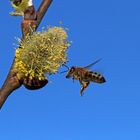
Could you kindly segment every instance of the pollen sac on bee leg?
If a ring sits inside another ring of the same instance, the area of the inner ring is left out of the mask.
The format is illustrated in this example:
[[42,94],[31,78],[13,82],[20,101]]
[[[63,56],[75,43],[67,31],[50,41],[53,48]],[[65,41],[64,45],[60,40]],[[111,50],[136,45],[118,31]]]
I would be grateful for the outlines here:
[[38,78],[28,79],[30,78],[25,78],[23,82],[23,84],[25,87],[26,88],[30,90],[36,90],[44,87],[48,82],[48,80],[44,78],[43,80],[39,80]]

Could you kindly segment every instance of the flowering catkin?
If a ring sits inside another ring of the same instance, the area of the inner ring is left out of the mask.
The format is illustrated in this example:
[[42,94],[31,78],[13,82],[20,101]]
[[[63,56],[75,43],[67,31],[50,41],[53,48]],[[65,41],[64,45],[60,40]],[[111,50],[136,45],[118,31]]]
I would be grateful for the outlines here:
[[16,49],[15,58],[15,64],[13,70],[15,72],[16,72],[19,79],[28,77],[28,78],[32,79],[35,77],[39,79],[40,80],[44,79],[44,74],[52,74],[57,72],[59,67],[67,61],[67,55],[66,51],[69,45],[70,45],[68,41],[67,40],[67,36],[68,38],[66,31],[61,27],[49,27],[47,31],[35,32],[34,31],[33,35],[27,35],[25,39],[19,42],[20,47]]

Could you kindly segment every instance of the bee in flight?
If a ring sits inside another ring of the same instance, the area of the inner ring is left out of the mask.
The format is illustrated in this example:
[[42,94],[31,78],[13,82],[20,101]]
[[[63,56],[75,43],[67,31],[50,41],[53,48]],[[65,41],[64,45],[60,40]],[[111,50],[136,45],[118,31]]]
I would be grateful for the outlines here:
[[89,65],[84,67],[78,67],[72,66],[71,68],[67,67],[69,66],[63,65],[68,68],[68,70],[63,72],[67,72],[66,78],[72,78],[74,82],[74,80],[79,80],[80,83],[82,87],[81,88],[80,92],[81,96],[83,95],[83,91],[87,88],[90,83],[90,82],[101,83],[99,84],[106,82],[105,78],[100,73],[93,71],[91,71],[88,69],[100,61],[102,59],[99,59]]

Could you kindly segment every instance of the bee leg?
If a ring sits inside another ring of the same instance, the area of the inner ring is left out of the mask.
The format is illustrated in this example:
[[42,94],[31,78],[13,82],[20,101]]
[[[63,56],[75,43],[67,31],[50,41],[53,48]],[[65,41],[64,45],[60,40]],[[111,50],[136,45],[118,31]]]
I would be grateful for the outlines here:
[[82,86],[81,90],[80,91],[81,97],[83,95],[83,91],[87,88],[90,82],[86,82],[80,81],[80,82]]

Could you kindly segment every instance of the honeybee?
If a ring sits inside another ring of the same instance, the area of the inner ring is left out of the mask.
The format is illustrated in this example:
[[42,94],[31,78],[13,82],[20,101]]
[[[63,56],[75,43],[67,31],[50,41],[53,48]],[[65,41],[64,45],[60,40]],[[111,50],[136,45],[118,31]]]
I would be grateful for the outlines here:
[[65,65],[68,69],[68,71],[66,77],[67,78],[72,78],[74,82],[74,80],[79,80],[80,83],[82,87],[81,88],[80,92],[81,96],[83,95],[83,91],[89,86],[90,82],[101,83],[99,84],[106,82],[105,78],[104,77],[104,76],[99,73],[94,71],[91,71],[88,69],[100,61],[102,59],[99,59],[97,60],[89,65],[88,65],[84,67],[78,67],[72,66],[70,69],[69,67]]

